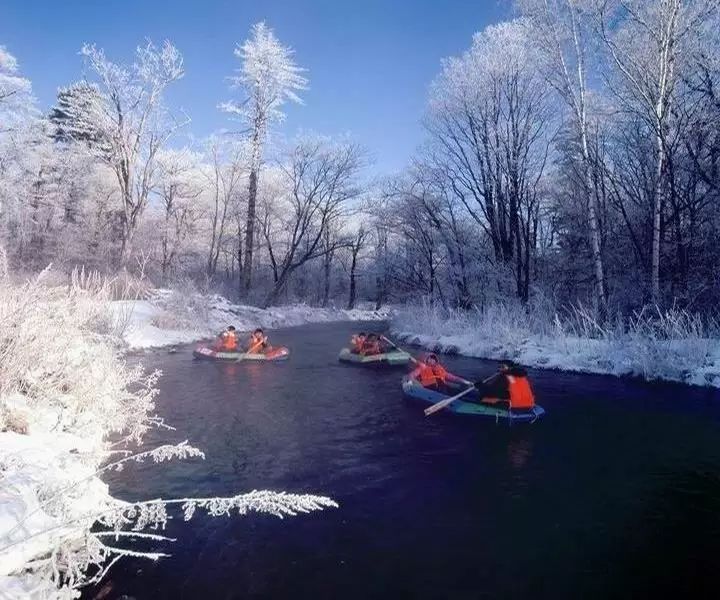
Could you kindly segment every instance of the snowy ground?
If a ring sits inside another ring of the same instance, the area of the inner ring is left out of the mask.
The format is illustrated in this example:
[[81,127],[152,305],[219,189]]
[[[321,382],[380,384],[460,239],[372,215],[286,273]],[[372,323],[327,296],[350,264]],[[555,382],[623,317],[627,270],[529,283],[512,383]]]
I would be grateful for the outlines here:
[[268,329],[300,325],[310,323],[350,320],[357,321],[385,320],[390,318],[394,312],[386,307],[378,311],[365,307],[349,310],[333,308],[317,308],[304,305],[292,305],[265,309],[234,304],[219,296],[182,298],[177,293],[159,289],[150,300],[118,301],[113,303],[114,318],[122,332],[122,336],[130,348],[139,349],[165,346],[191,342],[214,337],[229,325],[233,325],[240,331],[250,331],[257,327]]
[[651,336],[626,334],[620,335],[611,334],[593,338],[567,334],[560,325],[538,332],[522,317],[514,321],[495,315],[482,315],[475,313],[457,313],[442,316],[425,308],[410,308],[397,313],[391,322],[391,331],[397,339],[439,352],[460,354],[473,357],[493,359],[510,359],[527,366],[589,373],[638,376],[646,379],[676,381],[696,385],[720,387],[720,340],[706,337],[688,336],[676,339],[661,339]]
[[[28,561],[41,557],[64,540],[76,535],[82,540],[82,532],[95,521],[95,515],[105,509],[112,500],[108,492],[108,486],[94,475],[101,455],[102,438],[99,432],[86,431],[87,435],[77,436],[57,429],[59,415],[51,409],[36,407],[29,411],[20,395],[14,399],[4,398],[4,409],[11,407],[15,415],[22,415],[22,432],[6,431],[0,433],[0,471],[3,475],[0,490],[0,599],[48,597],[53,593],[47,589],[48,581],[35,574],[22,573]],[[65,490],[60,501],[52,498],[61,490]]]

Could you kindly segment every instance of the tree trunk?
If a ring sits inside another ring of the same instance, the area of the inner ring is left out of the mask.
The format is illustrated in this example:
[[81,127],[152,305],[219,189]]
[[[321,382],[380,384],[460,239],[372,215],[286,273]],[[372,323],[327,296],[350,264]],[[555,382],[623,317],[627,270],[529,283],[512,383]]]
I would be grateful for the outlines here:
[[356,277],[357,257],[357,253],[354,247],[352,250],[351,259],[349,292],[349,296],[347,308],[350,310],[354,309],[356,301]]
[[331,277],[332,254],[328,253],[324,258],[323,270],[324,278],[322,305],[323,309],[327,307],[329,303]]
[[256,212],[257,189],[258,183],[258,169],[256,165],[250,172],[249,181],[249,191],[247,213],[245,239],[245,253],[242,274],[242,287],[244,296],[247,296],[250,292],[252,285],[253,252],[254,248],[254,235]]
[[651,270],[651,294],[653,303],[659,306],[661,301],[660,294],[660,275],[659,277],[660,263],[661,231],[662,195],[662,179],[664,168],[664,149],[661,136],[658,133],[656,140],[658,155],[656,168],[653,204],[652,233]]

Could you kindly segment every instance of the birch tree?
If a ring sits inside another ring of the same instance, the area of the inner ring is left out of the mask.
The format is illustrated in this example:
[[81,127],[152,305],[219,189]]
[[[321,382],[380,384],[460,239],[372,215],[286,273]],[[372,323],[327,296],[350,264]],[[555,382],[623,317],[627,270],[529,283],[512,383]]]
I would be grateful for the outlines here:
[[606,81],[620,104],[643,121],[652,133],[654,140],[655,157],[654,179],[651,192],[652,197],[650,283],[651,299],[656,304],[661,304],[661,256],[663,211],[666,202],[668,154],[671,120],[678,101],[679,86],[693,49],[700,41],[699,36],[704,24],[718,9],[718,0],[594,0],[594,17],[596,28],[609,56],[614,70],[606,74]]
[[251,148],[247,211],[245,233],[245,253],[242,276],[243,286],[246,295],[250,291],[252,283],[253,255],[254,251],[258,181],[263,159],[263,153],[270,125],[284,120],[283,105],[287,102],[303,103],[297,92],[307,89],[307,80],[302,74],[304,70],[295,64],[292,49],[282,45],[273,32],[263,21],[252,26],[250,37],[241,45],[236,48],[234,54],[242,63],[235,76],[230,77],[231,85],[240,91],[241,100],[224,103],[221,108],[237,117],[245,128],[244,133],[249,137]]
[[583,0],[521,0],[519,4],[535,46],[542,55],[545,76],[570,111],[570,125],[577,138],[579,147],[579,169],[585,189],[589,238],[592,255],[596,297],[601,316],[605,316],[607,309],[607,300],[604,263],[602,249],[602,235],[597,193],[591,173],[593,160],[589,138],[588,94],[588,60],[592,53],[588,51],[592,29],[588,13]]

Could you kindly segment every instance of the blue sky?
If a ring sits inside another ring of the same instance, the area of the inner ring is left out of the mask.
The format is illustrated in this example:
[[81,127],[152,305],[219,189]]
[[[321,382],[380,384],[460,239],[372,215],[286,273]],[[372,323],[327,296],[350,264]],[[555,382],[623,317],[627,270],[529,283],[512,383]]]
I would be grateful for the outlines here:
[[251,24],[264,19],[282,41],[295,49],[297,62],[308,70],[310,90],[304,93],[305,105],[290,108],[280,133],[289,136],[302,129],[330,135],[349,134],[367,148],[375,160],[375,172],[386,173],[402,168],[422,139],[421,119],[429,83],[439,70],[441,59],[468,48],[473,32],[510,15],[509,3],[505,0],[369,0],[242,1],[70,0],[61,1],[3,0],[0,4],[0,43],[18,58],[23,73],[32,80],[34,91],[44,109],[52,105],[57,87],[82,77],[82,63],[78,51],[83,42],[96,42],[114,60],[129,60],[136,45],[147,38],[159,42],[169,38],[185,57],[186,75],[168,94],[169,104],[185,109],[193,120],[188,130],[197,138],[231,125],[216,104],[231,97],[225,78],[238,64],[232,53],[236,44],[247,37]]

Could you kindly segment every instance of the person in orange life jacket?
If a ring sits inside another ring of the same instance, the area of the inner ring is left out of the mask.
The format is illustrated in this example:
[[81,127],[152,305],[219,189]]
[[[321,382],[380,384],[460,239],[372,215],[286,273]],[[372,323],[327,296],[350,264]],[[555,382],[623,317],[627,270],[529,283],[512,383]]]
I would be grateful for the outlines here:
[[371,333],[367,335],[359,354],[366,355],[374,355],[382,353],[382,348],[377,334]]
[[251,334],[248,345],[247,353],[252,354],[264,353],[266,351],[270,348],[267,337],[264,333],[262,329],[258,328]]
[[238,340],[235,328],[234,326],[228,326],[226,330],[221,333],[217,342],[215,345],[216,349],[223,351],[230,352],[237,351],[238,347]]
[[497,405],[520,411],[532,409],[535,405],[534,395],[528,379],[527,372],[520,366],[510,361],[502,361],[499,366],[499,372],[488,381],[476,383],[482,403]]
[[437,391],[448,391],[448,382],[459,383],[468,383],[461,378],[447,371],[440,363],[435,354],[429,354],[424,362],[420,362],[415,370],[411,372],[410,377],[418,381],[423,387]]
[[360,354],[362,350],[366,340],[366,335],[363,331],[351,337],[351,346],[350,351],[355,354]]

